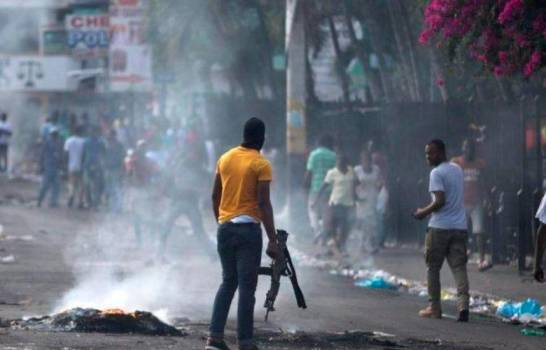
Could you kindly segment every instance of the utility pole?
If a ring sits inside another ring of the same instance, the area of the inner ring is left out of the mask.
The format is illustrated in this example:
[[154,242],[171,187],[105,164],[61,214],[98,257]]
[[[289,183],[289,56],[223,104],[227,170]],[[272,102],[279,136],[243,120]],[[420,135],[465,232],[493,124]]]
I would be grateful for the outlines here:
[[302,1],[294,0],[286,0],[286,44],[287,66],[286,70],[287,96],[286,102],[287,124],[286,143],[288,164],[287,169],[287,193],[288,225],[291,229],[302,229],[302,218],[306,217],[306,209],[303,187],[303,177],[305,169],[305,153],[307,144],[306,135],[306,62],[304,14],[303,15]]

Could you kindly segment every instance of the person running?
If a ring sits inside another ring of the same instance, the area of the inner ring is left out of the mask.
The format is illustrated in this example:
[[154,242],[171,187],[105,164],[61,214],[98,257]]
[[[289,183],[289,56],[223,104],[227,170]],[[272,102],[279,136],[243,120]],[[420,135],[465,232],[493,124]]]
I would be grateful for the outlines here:
[[65,141],[64,149],[68,157],[68,168],[69,192],[68,207],[72,207],[75,199],[78,203],[78,208],[82,209],[84,206],[84,196],[82,180],[83,176],[82,174],[83,168],[82,164],[83,162],[83,153],[85,140],[82,136],[83,131],[82,127],[77,126],[75,130],[74,134]]
[[374,254],[379,248],[378,225],[378,215],[377,206],[379,191],[382,185],[380,171],[379,167],[372,163],[371,155],[367,150],[362,150],[360,157],[360,165],[356,166],[354,170],[357,179],[358,185],[356,190],[357,198],[356,204],[358,225],[362,232],[362,243],[361,252],[364,253],[368,248]]
[[239,290],[239,301],[237,317],[237,337],[240,350],[258,350],[253,341],[253,318],[256,289],[262,249],[262,236],[260,221],[264,227],[269,241],[266,252],[270,257],[280,259],[282,255],[276,242],[276,232],[274,223],[273,210],[270,200],[270,183],[273,179],[271,164],[260,154],[265,138],[265,124],[259,118],[251,118],[244,124],[243,143],[223,154],[218,161],[212,196],[214,217],[219,224],[217,235],[218,251],[222,267],[222,282],[216,295],[213,308],[210,331],[205,350],[225,350],[229,348],[224,341],[224,331],[230,307],[235,291]]
[[[345,245],[350,229],[349,220],[351,211],[355,204],[356,178],[353,169],[349,164],[345,155],[338,155],[337,160],[336,167],[328,171],[323,184],[318,193],[317,198],[319,198],[326,190],[329,185],[332,189],[328,202],[329,208],[326,226],[326,230],[328,237],[333,239],[334,243],[334,253],[339,256],[345,254]],[[318,200],[314,204],[315,208],[319,203]]]
[[[183,215],[190,223],[193,235],[200,243],[206,254],[216,258],[216,251],[212,242],[207,236],[199,207],[199,192],[200,184],[203,178],[203,171],[199,170],[205,165],[194,161],[184,152],[175,152],[165,168],[162,184],[164,194],[168,201],[167,217],[166,218],[160,234],[160,240],[159,255],[161,259],[165,259],[168,240],[174,228],[176,220]],[[185,174],[185,176],[180,176],[180,174]]]
[[463,169],[464,175],[464,205],[470,230],[475,236],[479,255],[479,271],[483,272],[493,266],[492,263],[486,260],[486,254],[487,236],[485,232],[485,219],[483,181],[483,169],[486,167],[484,161],[476,156],[476,146],[474,140],[468,139],[463,142],[462,149],[463,155],[453,158],[451,161],[457,164]]
[[156,218],[161,208],[158,204],[163,196],[157,184],[160,176],[160,169],[159,165],[146,155],[151,146],[146,140],[139,140],[134,151],[128,152],[125,161],[125,165],[128,188],[127,194],[130,214],[132,218],[137,245],[142,246],[143,240],[150,237],[157,227]]
[[457,321],[468,322],[469,316],[469,285],[467,271],[467,222],[463,203],[464,193],[464,176],[463,171],[457,164],[447,161],[445,144],[442,140],[434,139],[425,146],[425,154],[428,164],[433,168],[430,174],[429,191],[432,196],[432,202],[424,208],[418,208],[413,215],[416,219],[421,220],[431,215],[425,241],[425,258],[427,266],[427,278],[429,299],[430,305],[419,312],[420,317],[433,318],[442,318],[440,272],[444,259],[446,259],[452,271],[457,287],[459,317]]
[[8,118],[7,113],[2,113],[0,116],[0,172],[5,173],[8,169],[9,161],[8,163],[9,148],[10,140],[12,136],[12,129],[10,124],[7,120]]
[[42,181],[38,198],[37,206],[40,207],[48,192],[51,188],[51,194],[49,204],[50,207],[58,207],[58,198],[60,186],[60,171],[62,166],[63,154],[63,147],[59,132],[55,127],[49,130],[50,135],[46,139],[42,147],[42,151],[40,161],[42,173]]
[[[308,214],[311,227],[316,242],[320,241],[324,233],[323,227],[325,215],[327,209],[329,193],[325,193],[322,197],[318,196],[319,191],[323,184],[326,173],[336,165],[336,154],[333,150],[334,146],[334,140],[332,136],[328,135],[323,135],[319,141],[319,146],[310,153],[307,163],[305,177],[305,187],[308,191]],[[312,206],[316,202],[316,206]]]

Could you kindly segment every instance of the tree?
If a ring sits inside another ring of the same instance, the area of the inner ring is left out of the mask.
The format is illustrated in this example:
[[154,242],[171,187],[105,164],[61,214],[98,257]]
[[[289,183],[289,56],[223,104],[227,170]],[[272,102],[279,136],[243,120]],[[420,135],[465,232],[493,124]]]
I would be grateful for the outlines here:
[[421,43],[429,43],[436,38],[439,46],[445,48],[450,58],[454,59],[458,55],[465,56],[482,63],[485,69],[492,72],[497,76],[508,76],[520,74],[527,78],[540,74],[546,64],[546,58],[544,54],[546,47],[546,2],[535,0],[474,0],[470,1],[448,0],[431,0],[425,8],[424,21],[425,27],[422,32],[419,39]]
[[284,5],[282,1],[250,0],[231,0],[227,1],[211,0],[151,0],[149,8],[149,23],[148,30],[154,53],[154,69],[159,72],[173,72],[179,86],[183,88],[197,84],[210,85],[210,75],[213,67],[219,67],[228,78],[232,93],[240,92],[247,97],[258,98],[260,88],[268,87],[273,98],[282,97],[282,76],[273,70],[272,61],[273,53],[284,46],[284,24]]

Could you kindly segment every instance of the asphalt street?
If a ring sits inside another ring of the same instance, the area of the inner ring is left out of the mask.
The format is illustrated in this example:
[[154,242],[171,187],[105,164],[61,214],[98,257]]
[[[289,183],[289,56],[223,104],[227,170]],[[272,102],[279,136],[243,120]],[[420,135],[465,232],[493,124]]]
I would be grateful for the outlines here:
[[[3,181],[0,185],[0,224],[4,227],[0,242],[0,257],[13,256],[15,261],[0,264],[0,320],[0,349],[202,349],[208,319],[214,294],[220,278],[218,262],[203,255],[199,242],[188,235],[184,221],[180,223],[172,238],[167,261],[158,262],[151,250],[136,248],[129,220],[123,216],[114,218],[101,213],[55,208],[34,208],[32,200],[35,196],[35,186],[24,182],[10,183]],[[546,349],[545,338],[522,336],[519,327],[502,323],[495,319],[473,316],[468,324],[458,323],[448,315],[456,315],[453,303],[444,304],[444,311],[448,316],[441,320],[420,319],[416,312],[426,304],[426,299],[394,291],[372,290],[354,287],[350,279],[330,275],[325,271],[313,268],[300,268],[298,272],[308,303],[308,310],[297,309],[288,281],[284,281],[277,303],[277,311],[272,314],[268,323],[263,322],[264,313],[262,305],[268,285],[268,279],[261,279],[257,294],[256,323],[258,342],[263,349],[393,349],[400,348],[425,349]],[[10,328],[8,321],[28,316],[49,314],[68,301],[96,302],[113,294],[111,281],[88,283],[85,276],[92,272],[113,269],[118,282],[127,285],[132,294],[146,298],[144,305],[168,310],[168,320],[186,332],[185,337],[156,337],[133,335],[92,334],[30,331]],[[417,254],[389,250],[376,257],[377,266],[413,279],[422,276],[420,270],[404,267],[403,259],[418,265]],[[504,297],[522,297],[527,287],[532,294],[540,297],[541,286],[530,286],[514,277],[501,277],[498,289]],[[163,276],[162,280],[139,279],[142,271]],[[492,274],[483,285],[489,292],[497,290]],[[233,311],[228,332],[228,340],[233,341],[235,324]],[[107,247],[101,246],[97,241],[107,236]],[[89,294],[81,293],[88,285],[94,286]],[[509,274],[500,267],[495,274]],[[507,282],[520,285],[502,286]],[[145,295],[138,290],[150,290]],[[119,251],[111,245],[119,245]]]

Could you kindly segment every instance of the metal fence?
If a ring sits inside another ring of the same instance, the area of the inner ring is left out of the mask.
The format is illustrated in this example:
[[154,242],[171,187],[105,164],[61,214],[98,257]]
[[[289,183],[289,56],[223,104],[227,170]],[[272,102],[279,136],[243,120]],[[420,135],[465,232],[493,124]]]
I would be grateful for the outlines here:
[[326,130],[336,135],[342,149],[356,161],[360,150],[370,138],[381,145],[388,161],[388,184],[390,192],[390,203],[388,221],[389,238],[398,242],[423,242],[426,223],[415,221],[410,214],[418,207],[429,202],[428,185],[429,170],[424,157],[424,145],[433,138],[441,138],[446,142],[449,157],[460,155],[462,142],[465,138],[477,138],[484,141],[478,142],[478,156],[486,162],[484,183],[487,202],[487,217],[486,228],[490,235],[494,262],[500,263],[519,259],[520,270],[524,268],[526,255],[532,251],[532,236],[535,226],[533,215],[542,194],[542,158],[545,132],[542,127],[540,102],[524,100],[514,104],[492,103],[483,104],[459,102],[431,104],[419,103],[393,104],[366,110],[345,111],[339,106],[329,106],[313,111],[308,121],[311,139]]

